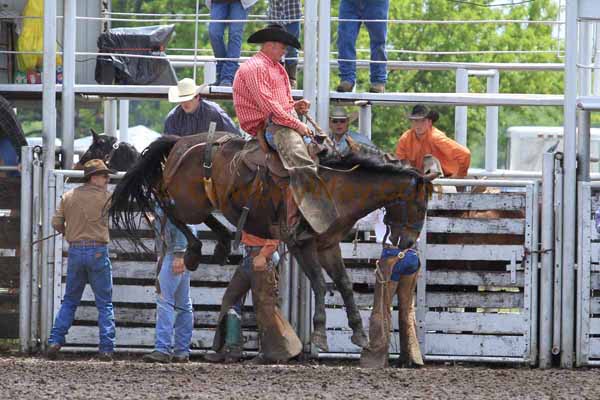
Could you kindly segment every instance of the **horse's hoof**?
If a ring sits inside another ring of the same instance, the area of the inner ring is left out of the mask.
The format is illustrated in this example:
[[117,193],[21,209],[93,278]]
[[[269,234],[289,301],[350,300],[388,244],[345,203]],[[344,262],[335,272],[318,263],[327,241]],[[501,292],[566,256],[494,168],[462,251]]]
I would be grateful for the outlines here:
[[314,331],[311,336],[311,340],[312,344],[319,348],[320,350],[324,352],[329,352],[328,348],[327,337],[325,333],[323,332],[318,331]]
[[421,360],[421,362],[417,362],[413,360],[404,360],[398,359],[396,366],[398,368],[405,368],[416,369],[424,367],[424,365]]
[[210,260],[211,264],[225,265],[227,258],[230,253],[230,250],[228,246],[225,246],[220,243],[217,243],[213,255],[212,255]]
[[361,348],[365,348],[368,347],[368,340],[364,332],[360,331],[361,332],[356,332],[352,335],[351,340],[352,343]]
[[188,270],[193,271],[197,270],[201,260],[201,256],[197,253],[186,250],[185,254],[184,255],[184,264]]

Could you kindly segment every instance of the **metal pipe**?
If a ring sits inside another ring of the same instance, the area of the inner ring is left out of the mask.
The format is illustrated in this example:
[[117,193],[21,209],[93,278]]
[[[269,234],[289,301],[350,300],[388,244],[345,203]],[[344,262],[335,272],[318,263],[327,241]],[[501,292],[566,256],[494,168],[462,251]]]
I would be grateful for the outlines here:
[[[457,106],[455,109],[455,140],[460,144],[467,146],[467,106]],[[463,68],[456,69],[456,84],[455,93],[469,93],[468,78],[468,71]]]
[[[43,74],[42,82],[43,92],[43,126],[42,124],[44,157],[43,192],[43,212],[42,225],[44,237],[50,235],[50,216],[53,211],[48,208],[50,204],[47,190],[55,163],[56,115],[56,13],[57,1],[45,1],[44,5]],[[48,282],[49,278],[47,264],[49,260],[50,249],[47,242],[42,242],[42,278],[41,311],[40,320],[41,324],[40,335],[42,349],[45,349],[46,343],[50,328],[51,322],[49,321],[48,310],[49,293]]]
[[576,132],[577,67],[578,33],[578,24],[577,20],[578,12],[578,1],[571,0],[566,2],[566,30],[565,43],[571,44],[565,47],[565,74],[564,123],[564,185],[563,238],[562,242],[563,252],[562,275],[563,273],[562,289],[563,299],[561,351],[561,366],[565,368],[573,368],[574,337],[574,307],[575,285],[574,274],[576,231],[576,211],[574,206],[576,202],[576,165],[577,161]]
[[116,100],[113,99],[109,100],[104,100],[104,134],[109,136],[116,137],[117,135],[117,107]]
[[[529,359],[530,365],[534,366],[538,363],[539,345],[539,327],[538,323],[540,314],[539,305],[539,283],[540,277],[539,273],[540,261],[538,256],[535,252],[530,255],[531,262],[530,266],[531,270],[531,283],[530,290],[531,300],[527,306],[531,311],[530,313],[531,317],[530,340],[531,346]],[[541,181],[536,181],[531,187],[531,197],[528,201],[532,207],[532,217],[526,221],[532,225],[531,234],[531,242],[529,242],[530,248],[537,249],[540,243],[540,209],[539,202]]]
[[[592,25],[587,22],[581,22],[579,26],[581,48],[579,54],[579,65],[590,65],[592,58],[592,48],[593,44]],[[579,95],[585,96],[591,94],[592,82],[592,71],[588,68],[581,68],[579,71]]]
[[196,0],[196,11],[195,18],[194,39],[194,43],[193,66],[193,79],[196,84],[197,68],[197,64],[198,42],[198,28],[199,20],[198,16],[199,12],[199,5],[200,1]]
[[278,252],[281,257],[279,265],[279,302],[281,311],[284,317],[290,322],[291,286],[291,277],[290,262],[291,256],[285,252],[285,245],[281,244],[278,249]]
[[217,78],[216,73],[216,63],[214,62],[206,62],[203,67],[204,77],[204,83],[208,83],[211,84],[215,82],[216,82]]
[[359,119],[359,132],[368,138],[372,140],[372,134],[371,130],[372,124],[372,105],[368,102],[363,102],[360,104]]
[[[330,72],[329,57],[331,34],[330,16],[331,16],[331,0],[320,0],[318,3],[318,62],[317,101],[317,121],[320,126],[329,126],[329,113],[330,93],[329,89],[330,83]],[[305,59],[309,59],[308,56],[305,51]]]
[[43,237],[42,230],[42,220],[43,216],[42,207],[42,195],[43,169],[40,152],[39,148],[34,148],[33,154],[32,171],[32,187],[31,191],[32,195],[32,219],[31,221],[32,227],[31,264],[31,309],[30,338],[29,345],[30,349],[37,347],[40,336],[40,297],[41,243],[38,241]]
[[562,244],[563,230],[563,181],[562,154],[555,154],[554,169],[554,196],[553,200],[554,220],[554,251],[553,284],[554,288],[553,301],[553,322],[552,345],[552,354],[556,355],[560,354],[561,348],[562,298],[562,278],[563,248]]
[[68,169],[72,167],[74,154],[75,120],[75,93],[74,89],[75,85],[76,61],[75,57],[77,32],[76,27],[76,0],[64,0],[63,45],[63,83],[61,100],[62,108],[62,145],[63,167]]
[[32,215],[32,197],[31,195],[33,155],[32,147],[21,147],[21,193],[20,216],[20,275],[19,298],[19,331],[20,351],[24,353],[31,349],[30,337],[31,331],[31,294],[32,290],[31,267],[32,255],[31,251]]
[[578,158],[577,181],[590,181],[590,153],[591,131],[591,112],[584,110],[578,110],[579,117],[578,120]]
[[[491,106],[486,108],[486,125],[485,148],[485,167],[486,171],[494,171],[497,169],[498,161],[498,106]],[[499,91],[499,71],[495,70],[493,75],[487,78],[487,94],[497,94]]]
[[593,86],[592,93],[595,97],[600,95],[600,23],[596,23],[595,26],[594,54],[594,68],[592,73],[593,75]]
[[543,158],[542,196],[541,245],[542,254],[541,258],[540,285],[540,304],[539,353],[539,368],[547,368],[551,367],[552,357],[552,319],[553,269],[554,222],[553,201],[554,179],[554,153],[544,153]]
[[119,100],[119,135],[118,140],[122,142],[129,142],[129,136],[128,132],[129,124],[129,100]]

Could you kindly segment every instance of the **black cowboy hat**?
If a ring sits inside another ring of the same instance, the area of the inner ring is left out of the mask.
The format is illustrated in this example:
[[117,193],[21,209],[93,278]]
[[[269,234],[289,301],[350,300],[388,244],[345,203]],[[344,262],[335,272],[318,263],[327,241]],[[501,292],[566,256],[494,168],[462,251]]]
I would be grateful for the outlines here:
[[434,124],[439,118],[439,113],[433,110],[429,110],[425,105],[418,104],[413,107],[411,113],[407,117],[411,120],[430,119]]
[[248,38],[247,43],[262,43],[270,41],[283,43],[284,44],[295,47],[296,49],[300,49],[301,47],[300,43],[297,38],[285,30],[284,26],[277,24],[270,24],[265,28],[255,32]]

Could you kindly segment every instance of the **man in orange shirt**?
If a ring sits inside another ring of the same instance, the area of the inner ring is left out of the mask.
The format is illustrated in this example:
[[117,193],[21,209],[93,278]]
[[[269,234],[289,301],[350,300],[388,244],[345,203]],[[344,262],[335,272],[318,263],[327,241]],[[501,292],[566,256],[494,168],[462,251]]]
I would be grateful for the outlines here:
[[433,126],[439,117],[438,112],[430,111],[425,105],[416,105],[408,117],[411,121],[411,128],[402,134],[396,146],[396,155],[398,159],[413,166],[423,172],[423,160],[426,155],[431,155],[439,160],[445,177],[452,178],[462,178],[467,175],[470,164],[471,155],[469,149],[463,146],[446,136],[446,134]]

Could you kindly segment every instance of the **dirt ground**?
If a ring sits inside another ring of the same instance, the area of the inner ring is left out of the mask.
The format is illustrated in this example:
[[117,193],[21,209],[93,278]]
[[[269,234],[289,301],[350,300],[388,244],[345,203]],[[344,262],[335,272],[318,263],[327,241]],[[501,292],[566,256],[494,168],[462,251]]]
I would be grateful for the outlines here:
[[40,358],[0,356],[0,398],[13,400],[22,399],[161,399],[169,400],[190,399],[393,399],[541,399],[600,399],[600,369],[544,370],[521,367],[500,367],[434,364],[418,370],[406,369],[365,370],[358,367],[358,363],[353,361],[320,363],[312,362],[282,366],[218,365],[204,363],[197,359],[188,364],[157,365],[143,363],[140,356],[119,357],[114,362],[104,363],[90,358],[67,356],[59,361],[50,361]]

